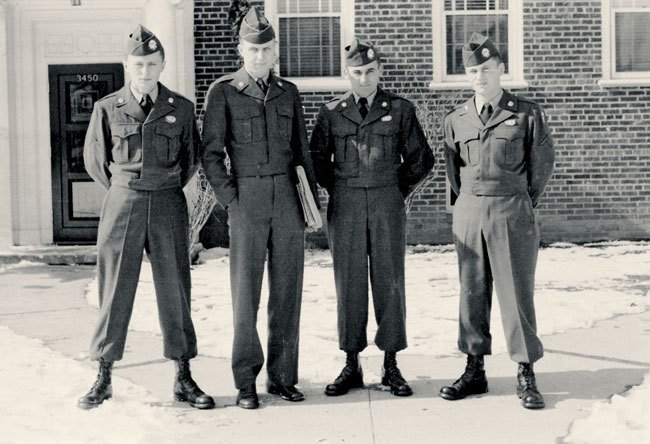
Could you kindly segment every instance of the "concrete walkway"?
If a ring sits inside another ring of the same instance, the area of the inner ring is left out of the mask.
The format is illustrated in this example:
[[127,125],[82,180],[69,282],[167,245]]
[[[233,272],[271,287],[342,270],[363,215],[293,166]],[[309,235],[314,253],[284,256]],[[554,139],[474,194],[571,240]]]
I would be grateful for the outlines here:
[[[540,411],[529,411],[522,408],[515,394],[516,365],[504,354],[486,357],[486,366],[490,387],[488,395],[454,402],[442,400],[437,394],[440,387],[453,381],[464,369],[464,356],[446,357],[400,354],[400,366],[412,385],[416,395],[408,398],[396,398],[384,390],[374,380],[366,381],[368,387],[338,398],[325,397],[322,386],[301,379],[300,384],[308,399],[302,403],[292,404],[261,393],[262,408],[254,411],[245,411],[234,406],[235,389],[232,384],[229,360],[202,355],[193,361],[193,374],[204,390],[215,397],[218,408],[208,411],[196,411],[172,400],[171,389],[174,373],[172,364],[161,359],[161,341],[149,333],[129,332],[125,357],[116,367],[115,374],[145,388],[161,400],[160,405],[182,409],[184,421],[202,424],[203,433],[177,437],[180,443],[384,443],[491,444],[560,443],[575,419],[585,416],[593,402],[606,399],[640,383],[650,368],[650,312],[600,321],[594,328],[577,330],[542,338],[547,354],[536,366],[538,384],[547,401],[547,408]],[[89,387],[95,374],[95,364],[87,360],[88,341],[97,315],[96,309],[87,306],[83,294],[84,288],[94,276],[94,267],[33,265],[0,272],[0,323],[20,335],[42,340],[46,346],[88,365]],[[380,358],[365,358],[364,368],[377,370],[381,365]],[[10,360],[5,357],[2,365],[10,365]],[[263,389],[263,380],[258,382],[258,389]]]

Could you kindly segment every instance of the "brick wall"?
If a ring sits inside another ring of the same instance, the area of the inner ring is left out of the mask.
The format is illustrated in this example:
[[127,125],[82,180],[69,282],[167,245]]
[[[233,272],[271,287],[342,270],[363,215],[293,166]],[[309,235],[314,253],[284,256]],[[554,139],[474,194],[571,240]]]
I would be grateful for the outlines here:
[[[544,241],[583,241],[650,237],[650,173],[650,87],[601,88],[597,83],[601,76],[601,1],[558,1],[524,0],[524,75],[530,87],[514,92],[535,100],[545,107],[556,144],[556,170],[537,212]],[[432,77],[432,37],[431,32],[432,0],[356,0],[356,33],[375,42],[384,55],[382,86],[412,100],[419,108],[422,123],[429,135],[438,161],[431,181],[416,197],[409,215],[408,243],[451,243],[451,217],[446,210],[446,188],[440,140],[440,120],[449,108],[472,93],[468,90],[430,91],[427,86]],[[238,63],[233,40],[225,17],[230,1],[199,1],[195,2],[196,76],[198,109],[201,109],[207,88],[214,79],[237,68]],[[322,93],[303,93],[309,131],[319,106],[340,92],[333,91]],[[251,2],[262,6],[262,0]]]

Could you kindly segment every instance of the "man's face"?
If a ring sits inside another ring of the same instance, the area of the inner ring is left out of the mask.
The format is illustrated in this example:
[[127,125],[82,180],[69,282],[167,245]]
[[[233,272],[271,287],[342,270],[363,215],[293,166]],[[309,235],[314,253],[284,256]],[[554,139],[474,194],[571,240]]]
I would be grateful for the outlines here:
[[241,40],[238,46],[238,50],[243,59],[245,68],[250,74],[256,78],[266,78],[273,67],[275,60],[275,54],[276,44],[275,39],[263,44],[256,44],[243,40]]
[[346,67],[345,71],[345,75],[350,81],[353,90],[359,97],[367,97],[373,94],[377,89],[381,75],[381,67],[377,61],[372,62],[362,66]]
[[498,95],[501,89],[500,80],[500,76],[504,73],[505,67],[503,63],[498,62],[496,58],[492,58],[480,65],[464,68],[473,89],[476,94],[489,99]]
[[129,77],[134,90],[141,94],[149,94],[155,87],[165,66],[165,62],[160,51],[151,54],[143,56],[128,55],[124,65]]

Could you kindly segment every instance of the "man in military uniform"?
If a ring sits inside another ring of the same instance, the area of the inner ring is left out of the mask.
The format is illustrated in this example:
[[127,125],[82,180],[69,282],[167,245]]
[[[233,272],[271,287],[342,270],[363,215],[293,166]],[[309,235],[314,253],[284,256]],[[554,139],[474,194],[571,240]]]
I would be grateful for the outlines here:
[[143,249],[147,251],[151,263],[164,345],[164,356],[175,361],[177,371],[173,389],[175,400],[188,402],[192,407],[207,409],[215,407],[213,399],[202,392],[191,377],[189,360],[197,355],[196,335],[190,315],[191,285],[188,245],[188,211],[182,188],[190,179],[198,167],[201,145],[195,121],[194,106],[189,100],[171,91],[158,82],[165,63],[163,46],[156,36],[140,24],[130,36],[126,45],[125,67],[130,79],[130,84],[98,101],[95,105],[85,140],[84,157],[86,170],[95,181],[107,190],[101,213],[97,242],[98,255],[97,259],[100,307],[99,320],[91,342],[90,358],[99,361],[99,374],[93,388],[78,401],[81,408],[94,408],[112,395],[111,372],[113,362],[122,358],[142,261]]
[[497,292],[510,358],[518,363],[518,395],[524,407],[530,409],[544,408],[544,401],[536,386],[533,363],[543,356],[543,347],[537,335],[533,295],[539,236],[534,211],[552,174],[554,162],[553,144],[543,109],[534,102],[514,95],[501,89],[500,78],[505,68],[497,48],[487,37],[474,33],[462,50],[464,66],[476,95],[446,115],[444,126],[447,175],[452,188],[458,196],[454,206],[453,229],[459,265],[460,282],[459,349],[468,355],[466,369],[462,376],[451,385],[440,389],[440,396],[448,400],[457,400],[472,394],[480,394],[488,391],[483,355],[491,354],[490,316],[493,283]]
[[433,155],[416,115],[414,106],[408,101],[378,87],[381,74],[380,55],[371,43],[355,38],[351,45],[346,47],[346,75],[350,81],[352,90],[321,107],[311,138],[310,148],[318,183],[327,190],[330,198],[328,206],[328,241],[332,253],[338,305],[338,332],[340,349],[346,352],[346,365],[334,382],[326,387],[325,394],[331,396],[344,395],[349,389],[363,387],[363,376],[358,354],[367,347],[368,295],[368,262],[370,267],[370,277],[375,315],[378,326],[375,343],[385,353],[382,382],[395,396],[409,396],[413,392],[397,368],[396,353],[407,346],[405,326],[405,230],[406,216],[404,199],[433,167]]
[[[230,233],[230,273],[234,320],[234,337],[232,363],[235,385],[238,390],[237,403],[241,408],[256,409],[259,405],[256,387],[256,378],[264,363],[264,355],[256,327],[266,255],[269,273],[267,391],[289,401],[302,401],[305,397],[295,386],[298,380],[299,325],[302,293],[304,258],[304,220],[296,187],[295,166],[302,165],[311,181],[312,190],[316,187],[308,146],[301,101],[296,86],[271,72],[276,56],[276,42],[273,28],[256,7],[251,7],[241,24],[238,49],[245,65],[234,73],[221,77],[212,84],[207,94],[203,127],[205,150],[202,159],[203,168],[219,202],[228,209]],[[230,172],[226,166],[226,153],[230,162]]]

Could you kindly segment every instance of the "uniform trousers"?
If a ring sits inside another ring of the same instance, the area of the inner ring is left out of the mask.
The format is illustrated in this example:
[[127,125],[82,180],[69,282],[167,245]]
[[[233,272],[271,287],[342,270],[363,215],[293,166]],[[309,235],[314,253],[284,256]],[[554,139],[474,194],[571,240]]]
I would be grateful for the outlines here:
[[102,207],[97,242],[98,255],[97,260],[100,311],[99,318],[91,343],[90,354],[92,360],[118,361],[122,358],[142,262],[143,250],[147,252],[151,265],[164,347],[163,354],[168,359],[191,359],[197,355],[196,335],[191,318],[191,282],[188,243],[188,216],[186,200],[181,188],[152,191],[141,191],[118,186],[110,186]]
[[299,330],[304,260],[304,222],[295,186],[287,174],[257,177],[237,177],[238,197],[228,206],[230,242],[230,272],[234,325],[232,364],[235,386],[239,389],[254,383],[264,363],[264,356],[257,329],[257,317],[260,301],[265,261],[267,257],[269,293],[267,309],[268,315],[267,374],[271,382],[282,385],[295,385],[298,380]]
[[359,352],[367,347],[368,297],[368,271],[370,276],[375,317],[378,327],[374,342],[382,351],[396,352],[407,347],[405,323],[406,316],[404,271],[405,267],[405,209],[403,197],[397,185],[368,188],[335,185],[328,206],[328,238],[333,261],[337,298],[339,348],[347,352]]
[[539,233],[530,197],[525,193],[507,196],[478,196],[462,192],[455,203],[453,219],[453,231],[458,258],[460,281],[459,348],[463,353],[475,355],[491,354],[490,314],[493,284],[496,289],[509,355],[516,362],[532,363],[543,357],[543,346],[537,335],[534,301],[534,281],[539,241]]

